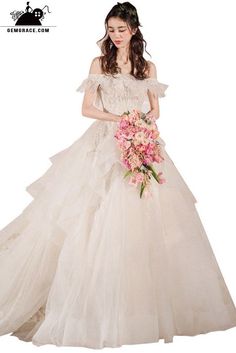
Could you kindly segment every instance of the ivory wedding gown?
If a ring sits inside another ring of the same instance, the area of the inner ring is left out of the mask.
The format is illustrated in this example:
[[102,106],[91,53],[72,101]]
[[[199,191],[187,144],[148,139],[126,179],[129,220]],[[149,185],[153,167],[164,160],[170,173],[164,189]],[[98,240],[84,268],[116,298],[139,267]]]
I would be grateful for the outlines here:
[[[175,166],[165,149],[165,142],[159,137],[165,160],[155,166],[158,171],[162,171],[167,183],[159,184],[152,178],[152,196],[140,198],[138,190],[129,184],[123,177],[125,171],[119,160],[120,154],[114,138],[117,122],[95,120],[82,136],[65,149],[50,157],[52,164],[42,176],[25,188],[34,198],[20,215],[0,231],[0,336],[9,333],[25,341],[31,341],[36,345],[52,344],[60,346],[81,346],[93,348],[116,347],[126,344],[156,342],[163,338],[165,343],[172,342],[175,335],[186,335],[190,336],[217,330],[225,330],[236,326],[236,309],[222,275],[195,206],[196,199]],[[148,103],[147,89],[157,93],[159,97],[163,97],[168,86],[151,77],[141,81],[128,74],[118,74],[114,77],[100,74],[89,74],[77,90],[81,92],[87,89],[97,90],[95,106],[118,115],[135,108],[145,111]]]

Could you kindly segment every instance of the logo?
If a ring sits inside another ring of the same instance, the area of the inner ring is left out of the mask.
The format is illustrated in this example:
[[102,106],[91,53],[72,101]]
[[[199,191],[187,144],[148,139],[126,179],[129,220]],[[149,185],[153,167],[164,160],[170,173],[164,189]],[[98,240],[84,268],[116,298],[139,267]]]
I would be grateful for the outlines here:
[[57,27],[55,26],[44,26],[43,24],[43,20],[53,12],[49,10],[49,6],[45,5],[42,9],[37,7],[38,8],[31,8],[29,0],[26,4],[25,10],[14,10],[10,12],[11,17],[14,22],[15,20],[15,25],[13,26],[0,26],[1,27],[7,27],[7,32],[49,32],[49,27]]

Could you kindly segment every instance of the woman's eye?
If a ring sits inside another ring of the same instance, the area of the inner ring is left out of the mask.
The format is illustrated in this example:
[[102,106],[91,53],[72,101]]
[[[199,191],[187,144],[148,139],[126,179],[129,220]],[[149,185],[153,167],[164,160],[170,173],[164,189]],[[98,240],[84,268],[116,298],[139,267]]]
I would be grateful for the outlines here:
[[[125,30],[121,30],[118,32],[125,32]],[[111,30],[110,30],[109,32],[115,32]]]

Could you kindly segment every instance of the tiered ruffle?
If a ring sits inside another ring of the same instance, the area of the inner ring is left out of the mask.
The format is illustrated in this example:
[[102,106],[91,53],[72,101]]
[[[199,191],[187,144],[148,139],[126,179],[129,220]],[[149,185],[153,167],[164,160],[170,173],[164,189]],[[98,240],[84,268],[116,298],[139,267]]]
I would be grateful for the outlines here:
[[192,335],[217,330],[223,330],[236,325],[235,308],[209,243],[195,207],[195,198],[165,150],[165,142],[159,137],[165,160],[154,166],[158,171],[162,170],[167,182],[161,185],[152,179],[152,197],[140,199],[138,191],[123,178],[124,170],[119,160],[119,152],[114,139],[116,123],[95,121],[82,136],[67,148],[50,157],[52,164],[45,173],[25,189],[35,198],[20,216],[0,231],[0,334],[11,333],[23,340],[32,340],[35,345],[49,344],[83,346],[97,348],[106,346],[115,347],[125,344],[155,342],[162,338],[167,342],[172,342],[174,335]]

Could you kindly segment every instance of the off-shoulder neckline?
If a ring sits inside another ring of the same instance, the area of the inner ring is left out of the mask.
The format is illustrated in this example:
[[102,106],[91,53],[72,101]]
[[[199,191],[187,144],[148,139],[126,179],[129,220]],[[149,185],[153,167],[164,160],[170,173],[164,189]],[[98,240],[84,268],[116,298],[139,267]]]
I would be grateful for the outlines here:
[[[121,76],[128,77],[134,80],[141,81],[152,80],[157,81],[157,78],[149,77],[142,80],[139,80],[135,78],[132,74],[128,73],[118,73],[113,76],[119,76],[117,77]],[[100,73],[100,74],[91,73],[87,76],[91,77],[90,76],[96,77],[94,76],[98,77],[100,76],[108,78],[115,78],[111,75],[108,75]]]

